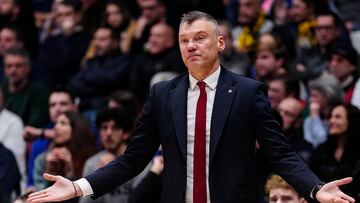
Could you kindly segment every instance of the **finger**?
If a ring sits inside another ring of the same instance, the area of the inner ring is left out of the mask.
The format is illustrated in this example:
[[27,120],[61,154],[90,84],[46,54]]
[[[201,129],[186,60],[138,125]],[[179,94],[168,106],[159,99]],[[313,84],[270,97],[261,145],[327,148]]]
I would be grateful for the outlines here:
[[31,203],[40,203],[51,202],[52,200],[50,198],[46,197],[41,197],[43,198],[29,199],[27,200]]
[[42,190],[38,192],[34,192],[29,195],[29,197],[37,197],[38,196],[46,193],[46,190]]
[[38,195],[34,197],[30,197],[29,196],[28,201],[33,201],[41,199],[48,197],[48,194],[47,193],[43,193],[43,194]]
[[346,200],[346,203],[350,202],[353,203],[355,202],[355,199],[348,195],[344,193],[341,194],[342,199]]
[[60,176],[56,176],[46,173],[44,173],[43,176],[46,180],[55,182],[56,181],[60,178]]
[[350,177],[346,177],[348,178],[344,178],[339,180],[335,180],[334,183],[338,186],[344,185],[348,184],[352,182],[352,178]]

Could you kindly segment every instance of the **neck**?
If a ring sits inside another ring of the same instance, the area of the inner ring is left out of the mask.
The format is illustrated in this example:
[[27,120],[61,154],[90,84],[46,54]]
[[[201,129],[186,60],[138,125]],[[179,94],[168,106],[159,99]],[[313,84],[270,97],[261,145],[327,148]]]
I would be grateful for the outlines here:
[[11,93],[16,93],[23,89],[25,87],[28,82],[28,81],[29,80],[25,79],[18,82],[14,82],[8,84],[10,85],[8,86],[10,94]]
[[113,150],[108,150],[110,153],[115,155],[116,156],[123,155],[126,149],[127,145],[128,144],[122,143],[117,149]]
[[204,68],[200,67],[191,69],[196,71],[191,71],[189,68],[189,74],[190,74],[196,79],[199,81],[202,81],[212,74],[219,68],[220,64],[220,63],[218,60],[212,67],[211,69]]

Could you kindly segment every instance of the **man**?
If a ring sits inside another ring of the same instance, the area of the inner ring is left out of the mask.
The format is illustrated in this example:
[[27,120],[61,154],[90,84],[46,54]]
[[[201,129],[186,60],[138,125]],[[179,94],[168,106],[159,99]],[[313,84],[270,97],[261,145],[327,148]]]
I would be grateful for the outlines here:
[[315,21],[316,22],[315,31],[315,37],[316,43],[314,46],[301,49],[300,50],[294,66],[291,70],[292,75],[297,78],[304,81],[310,80],[319,77],[322,73],[328,69],[331,52],[338,41],[346,39],[342,39],[341,35],[345,35],[342,29],[343,24],[340,18],[334,13],[329,11],[317,14]]
[[282,118],[283,124],[283,130],[284,134],[288,139],[290,144],[294,150],[300,154],[302,158],[307,162],[310,157],[311,153],[313,149],[312,145],[304,139],[302,124],[303,120],[302,115],[304,108],[304,106],[301,101],[295,98],[291,97],[287,97],[281,101],[277,109],[280,114]]
[[30,80],[30,75],[31,67],[30,58],[28,54],[25,50],[17,48],[11,48],[5,52],[3,59],[4,59],[4,67],[5,79],[2,86],[4,98],[4,106],[9,110],[15,113],[22,118],[24,125],[30,125],[38,127],[42,126],[46,123],[47,119],[47,114],[46,110],[47,106],[46,101],[46,97],[47,93],[44,87],[38,83],[34,82]]
[[258,37],[259,37],[261,33],[270,32],[274,26],[272,22],[266,19],[265,13],[261,10],[261,1],[257,0],[239,0],[238,9],[238,23],[241,25],[234,27],[232,33],[234,41],[235,48],[239,53],[243,52],[247,53],[256,49],[256,45],[258,41]]
[[[269,34],[265,34],[260,37],[260,41],[258,47],[257,47],[255,64],[256,74],[256,79],[266,83],[267,80],[274,77],[284,76],[286,72],[284,67],[285,63],[286,53],[285,47],[283,47],[279,40],[273,35]],[[266,38],[271,39],[274,43],[267,42]]]
[[9,150],[10,150],[16,159],[17,164],[17,168],[20,170],[21,174],[24,178],[25,181],[25,170],[26,172],[25,165],[25,143],[22,137],[23,123],[20,117],[3,107],[3,95],[0,87],[0,143]]
[[51,139],[53,138],[55,133],[53,128],[56,121],[59,115],[64,112],[69,111],[77,111],[77,108],[75,104],[75,98],[67,88],[62,86],[58,86],[53,89],[48,98],[48,109],[50,120],[47,125],[41,126],[45,128],[41,128],[29,125],[24,128],[23,136],[27,140],[31,140],[37,138],[32,144],[32,148],[29,156],[27,172],[28,177],[27,184],[27,189],[32,191],[33,183],[33,175],[34,163],[36,156],[40,154],[46,150],[49,144]]
[[75,0],[62,0],[56,6],[56,15],[55,22],[60,28],[61,32],[58,34],[47,38],[39,49],[38,64],[45,72],[47,77],[43,78],[52,88],[58,85],[66,85],[69,81],[80,69],[80,64],[83,57],[86,52],[91,37],[88,32],[84,31],[80,24],[80,14],[81,4]]
[[269,78],[267,82],[268,90],[268,98],[271,105],[271,108],[276,109],[277,109],[280,102],[287,97],[291,96],[296,98],[300,98],[299,97],[300,88],[298,82],[291,79],[287,77],[281,76],[276,76],[278,77]]
[[248,79],[227,71],[220,66],[220,54],[224,49],[224,38],[220,36],[217,27],[217,23],[213,17],[203,12],[193,11],[184,15],[180,24],[179,37],[180,48],[183,60],[188,69],[189,74],[183,74],[171,81],[159,83],[153,86],[149,99],[144,108],[144,113],[139,121],[133,138],[130,142],[124,154],[108,165],[83,179],[73,182],[60,176],[45,175],[46,180],[57,181],[53,186],[42,191],[30,195],[29,202],[59,201],[83,195],[94,195],[95,198],[125,182],[142,171],[151,159],[161,143],[164,163],[162,201],[176,203],[192,202],[196,203],[245,202],[257,202],[258,196],[258,187],[256,174],[255,153],[255,140],[257,139],[268,161],[270,161],[275,170],[285,177],[300,193],[308,198],[315,198],[321,202],[350,202],[355,200],[339,191],[338,186],[351,182],[351,178],[339,180],[321,186],[322,182],[311,172],[296,153],[292,151],[285,138],[280,132],[278,124],[271,115],[271,111],[266,98],[265,88],[261,83]]
[[166,8],[165,4],[163,0],[138,0],[137,2],[139,7],[141,11],[141,15],[137,18],[136,25],[134,33],[134,39],[131,45],[131,50],[129,50],[133,53],[137,53],[141,52],[142,49],[143,51],[144,46],[148,39],[150,34],[150,31],[154,25],[160,23],[164,23],[166,20]]
[[105,107],[108,95],[117,90],[124,90],[128,89],[130,70],[130,66],[131,62],[130,57],[121,53],[119,47],[119,37],[110,27],[100,27],[95,31],[92,42],[95,48],[95,56],[85,62],[84,68],[79,71],[70,81],[69,86],[73,93],[81,98],[79,108],[81,112],[85,111],[92,112]]
[[0,29],[8,26],[16,28],[20,33],[24,33],[23,38],[25,48],[30,52],[31,58],[35,57],[39,46],[39,42],[36,28],[34,22],[33,14],[31,9],[31,5],[30,1],[12,0],[2,0],[0,3]]
[[157,73],[165,71],[178,72],[183,72],[184,70],[180,55],[177,50],[174,49],[175,41],[174,33],[173,28],[169,25],[165,23],[158,23],[152,27],[150,31],[150,35],[147,42],[147,50],[139,55],[135,61],[132,68],[131,79],[131,89],[137,97],[141,104],[145,102],[149,92],[151,78]]
[[358,74],[357,72],[359,63],[358,60],[358,54],[351,44],[338,44],[334,49],[331,57],[329,66],[330,74],[334,75],[339,81],[342,88],[344,92],[344,103],[350,103],[351,101],[356,82],[358,78]]
[[[83,176],[88,175],[92,173],[98,169],[104,166],[108,163],[113,160],[118,156],[123,155],[131,135],[133,129],[135,118],[131,113],[131,112],[124,108],[116,108],[112,109],[108,108],[101,111],[97,114],[96,119],[96,124],[99,130],[102,146],[103,144],[104,150],[99,152],[88,159],[85,164],[83,170]],[[81,199],[80,203],[102,202],[106,203],[119,202],[128,203],[129,194],[131,187],[131,182],[127,182],[127,183],[117,188],[111,192],[96,200],[91,200],[91,198],[85,198]]]
[[284,180],[279,176],[277,175],[271,175],[267,182],[266,183],[265,189],[268,196],[269,203],[307,203],[307,201],[298,194],[296,190],[292,187]]

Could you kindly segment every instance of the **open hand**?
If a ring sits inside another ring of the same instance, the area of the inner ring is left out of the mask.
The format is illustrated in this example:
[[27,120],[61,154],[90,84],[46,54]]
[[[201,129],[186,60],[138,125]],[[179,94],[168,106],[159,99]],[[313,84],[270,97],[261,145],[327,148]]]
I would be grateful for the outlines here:
[[354,198],[351,197],[342,192],[339,188],[339,186],[348,184],[352,181],[352,177],[342,179],[333,181],[326,184],[316,193],[316,198],[319,202],[326,203],[353,203],[355,202]]
[[43,190],[30,194],[28,199],[27,201],[31,203],[55,202],[57,202],[67,200],[75,197],[75,190],[71,181],[61,176],[55,176],[48,174],[44,173],[44,177],[46,180],[56,182],[52,186]]

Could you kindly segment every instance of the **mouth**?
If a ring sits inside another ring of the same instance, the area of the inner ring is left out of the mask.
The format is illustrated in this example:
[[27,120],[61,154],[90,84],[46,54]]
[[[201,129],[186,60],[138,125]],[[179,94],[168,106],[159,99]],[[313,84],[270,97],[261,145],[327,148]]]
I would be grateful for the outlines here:
[[189,60],[195,60],[195,59],[200,57],[200,55],[198,54],[193,54],[189,56],[188,59]]

